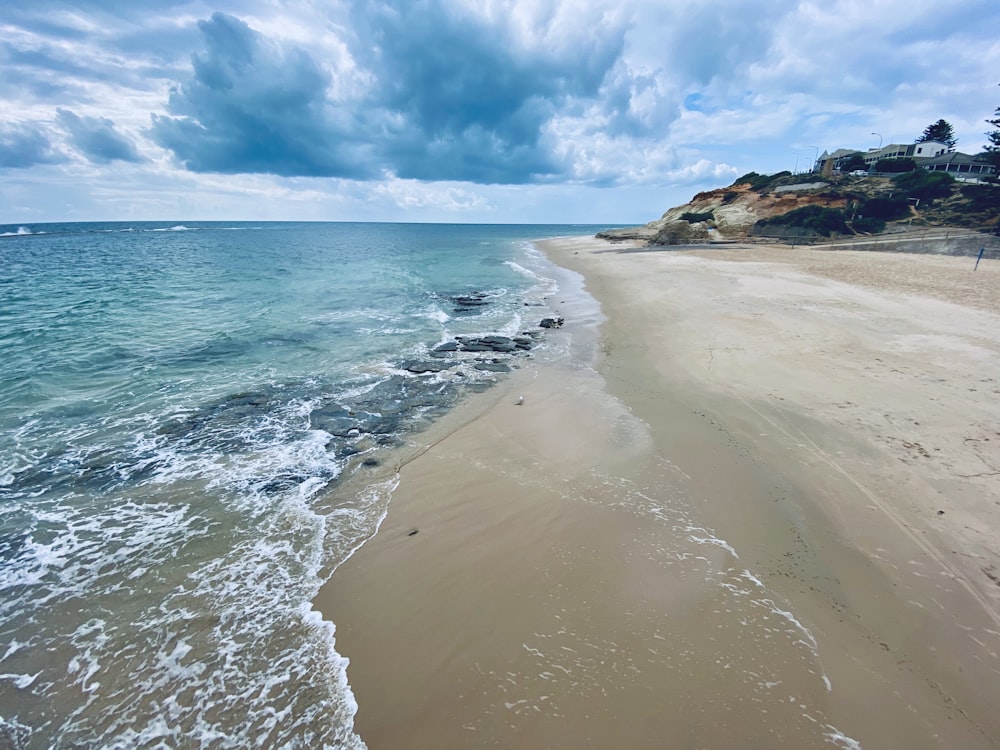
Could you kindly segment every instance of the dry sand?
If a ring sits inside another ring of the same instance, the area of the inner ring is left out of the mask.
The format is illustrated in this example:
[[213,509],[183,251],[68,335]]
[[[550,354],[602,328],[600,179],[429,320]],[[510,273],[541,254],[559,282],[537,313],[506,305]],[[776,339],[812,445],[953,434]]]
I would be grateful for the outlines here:
[[970,258],[735,247],[698,251],[648,251],[579,238],[544,244],[554,261],[581,273],[606,315],[599,342],[590,337],[596,315],[578,297],[566,300],[567,332],[576,343],[570,355],[546,366],[526,368],[408,446],[388,515],[379,534],[337,571],[316,602],[337,625],[337,650],[352,661],[347,674],[359,702],[356,728],[372,750],[408,748],[805,748],[975,748],[1000,746],[1000,324],[1000,262],[986,260],[974,275]]

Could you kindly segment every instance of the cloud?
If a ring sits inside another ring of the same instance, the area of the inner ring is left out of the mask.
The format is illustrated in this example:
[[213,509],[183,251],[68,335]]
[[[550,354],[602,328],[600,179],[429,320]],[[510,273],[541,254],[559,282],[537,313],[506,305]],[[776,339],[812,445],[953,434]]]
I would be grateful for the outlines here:
[[[51,17],[40,19],[31,14],[40,12],[34,6],[30,11],[20,9],[12,14],[20,22],[3,25],[4,36],[0,41],[0,66],[5,72],[0,78],[0,98],[9,106],[15,102],[22,108],[45,103],[51,113],[51,104],[96,106],[105,109],[134,109],[142,96],[157,88],[157,99],[162,103],[162,80],[177,80],[187,66],[193,41],[198,37],[194,23],[178,24],[176,20],[151,17],[144,18],[144,27],[103,15],[93,17],[54,9]],[[148,109],[143,119],[148,122]]]
[[40,123],[10,122],[0,122],[0,168],[28,168],[36,165],[57,163],[65,160],[65,156],[55,151],[47,133],[43,132]]
[[[544,136],[547,123],[562,109],[595,99],[622,50],[625,29],[621,23],[585,44],[553,44],[541,36],[529,44],[510,27],[483,16],[482,11],[434,1],[413,8],[372,1],[357,4],[347,56],[320,61],[302,45],[270,38],[236,17],[220,13],[198,24],[205,50],[192,56],[193,77],[171,91],[167,115],[154,115],[150,136],[192,171],[232,173],[266,172],[282,176],[319,176],[373,179],[388,171],[400,178],[517,184],[565,174],[566,167]],[[551,25],[562,21],[555,15],[545,21]]]
[[375,175],[366,155],[368,147],[356,134],[365,130],[352,120],[352,112],[338,112],[326,96],[331,77],[303,47],[271,41],[237,18],[216,12],[209,21],[198,22],[207,52],[193,55],[193,78],[171,92],[168,108],[170,115],[153,115],[151,135],[158,144],[170,150],[192,171],[231,173],[260,172],[286,176],[333,176],[363,178]]
[[91,162],[105,164],[115,160],[130,162],[138,162],[142,161],[134,143],[128,138],[117,131],[113,121],[107,118],[81,117],[69,110],[59,108],[57,112],[60,124],[69,131],[71,144]]
[[[621,53],[624,42],[624,23],[605,23],[600,34],[586,33],[584,25],[567,26],[566,17],[552,10],[523,19],[523,4],[496,3],[473,7],[433,0],[415,5],[370,0],[357,5],[352,19],[362,41],[358,46],[358,59],[371,70],[376,83],[372,98],[387,113],[384,152],[391,168],[402,178],[460,180],[485,183],[522,183],[563,172],[564,168],[541,137],[546,123],[561,109],[594,98]],[[529,21],[531,33],[523,31]],[[540,4],[541,9],[558,5]]]
[[[976,151],[996,104],[1000,48],[995,32],[1000,15],[996,0],[770,0],[229,0],[35,0],[8,4],[0,16],[0,103],[11,122],[0,125],[0,211],[19,214],[50,199],[54,218],[73,205],[102,215],[257,215],[263,202],[272,216],[321,219],[508,220],[658,214],[665,205],[727,181],[737,172],[791,169],[824,149],[874,146],[880,132],[886,142],[909,142],[940,117],[954,124],[962,150]],[[134,169],[85,169],[84,159],[99,165],[141,158]]]

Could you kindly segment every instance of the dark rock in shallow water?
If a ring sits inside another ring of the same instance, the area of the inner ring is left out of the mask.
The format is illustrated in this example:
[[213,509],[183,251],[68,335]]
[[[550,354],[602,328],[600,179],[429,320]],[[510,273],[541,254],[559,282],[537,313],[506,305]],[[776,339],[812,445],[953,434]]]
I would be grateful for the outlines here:
[[477,340],[473,339],[468,341],[463,341],[461,345],[461,351],[466,352],[484,352],[493,351],[492,347]]
[[458,337],[460,351],[467,352],[486,352],[491,351],[501,353],[512,353],[520,346],[514,340],[508,337],[499,335],[488,335],[481,337]]
[[453,352],[458,351],[459,347],[459,343],[456,341],[449,341],[451,342],[446,342],[439,345],[431,351],[439,353],[448,352]]
[[454,312],[459,313],[463,313],[474,312],[479,308],[489,304],[489,300],[486,294],[478,292],[465,295],[452,296],[451,301],[455,304]]
[[516,345],[512,339],[506,336],[494,335],[489,335],[480,338],[480,342],[492,348],[494,351],[507,353],[512,352],[516,349]]
[[455,366],[455,363],[450,362],[432,361],[411,361],[403,364],[403,369],[415,374],[437,373]]
[[511,367],[503,363],[483,362],[479,362],[474,365],[475,369],[482,371],[485,371],[501,373],[507,373],[511,372]]
[[399,425],[399,419],[394,415],[385,415],[363,411],[359,412],[350,411],[337,405],[331,405],[313,410],[309,417],[311,429],[324,431],[338,438],[345,438],[358,436],[363,433],[385,433],[395,431]]
[[565,320],[561,317],[557,317],[555,318],[545,318],[540,321],[539,326],[542,328],[552,329],[561,327]]
[[178,438],[203,429],[209,424],[228,425],[265,414],[272,404],[275,394],[266,392],[250,392],[231,395],[206,405],[182,418],[168,421],[158,428],[158,433]]
[[535,343],[533,339],[525,336],[514,336],[512,341],[517,349],[526,351],[532,349]]
[[311,477],[302,474],[292,473],[287,473],[278,475],[269,479],[270,480],[258,486],[258,490],[267,495],[272,495],[286,493],[300,486]]

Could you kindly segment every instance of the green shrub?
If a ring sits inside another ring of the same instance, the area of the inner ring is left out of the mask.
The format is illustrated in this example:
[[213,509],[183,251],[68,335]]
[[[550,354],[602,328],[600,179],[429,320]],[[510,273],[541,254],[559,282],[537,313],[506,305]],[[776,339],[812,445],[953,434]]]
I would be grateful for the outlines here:
[[974,211],[978,212],[985,211],[996,211],[1000,210],[1000,185],[988,184],[973,184],[971,185],[965,185],[960,188],[961,195],[969,202],[969,208]]
[[755,172],[750,172],[737,179],[733,184],[733,186],[741,184],[749,184],[751,188],[758,191],[770,186],[791,175],[790,171],[784,171],[771,175],[762,175]]
[[861,217],[855,219],[852,223],[853,229],[857,232],[871,233],[872,234],[881,232],[886,227],[886,220],[877,217],[866,215]]
[[930,203],[939,198],[945,198],[952,194],[955,181],[951,176],[944,172],[934,172],[921,169],[894,176],[892,180],[896,187],[906,192],[909,197],[918,198],[923,202]]
[[840,168],[841,173],[848,173],[854,171],[868,171],[868,166],[865,162],[862,154],[858,153],[847,156],[841,163]]
[[[866,218],[878,219],[884,222],[905,218],[910,215],[909,202],[905,196],[896,195],[891,197],[876,197],[868,199],[859,205],[857,213]],[[855,229],[858,222],[854,221]]]
[[706,212],[685,212],[680,216],[680,220],[689,222],[690,223],[694,223],[710,221],[714,221],[714,212],[710,210]]
[[909,172],[916,169],[916,163],[911,157],[902,157],[904,158],[881,159],[875,164],[875,172],[892,173],[902,173]]
[[749,184],[752,186],[758,181],[764,177],[764,176],[752,171],[738,178],[734,181],[733,186],[744,184]]
[[814,233],[828,238],[831,234],[850,234],[851,230],[847,227],[843,212],[839,209],[833,209],[813,205],[809,205],[793,210],[781,215],[758,221],[754,227],[791,227],[803,229],[807,233]]

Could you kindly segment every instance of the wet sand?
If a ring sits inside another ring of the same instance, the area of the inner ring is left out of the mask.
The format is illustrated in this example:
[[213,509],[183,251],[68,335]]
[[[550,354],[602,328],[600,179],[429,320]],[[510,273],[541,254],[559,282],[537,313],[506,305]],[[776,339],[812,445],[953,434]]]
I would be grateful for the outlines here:
[[527,367],[408,446],[388,515],[377,535],[337,571],[316,604],[337,626],[337,650],[352,661],[347,674],[358,701],[357,730],[370,748],[715,748],[748,747],[982,748],[1000,745],[1000,469],[1000,262],[984,262],[973,276],[970,258],[734,247],[695,251],[646,251],[584,238],[544,244],[553,261],[580,272],[607,318],[594,338],[595,315],[580,298],[561,300],[574,350],[554,364]]

